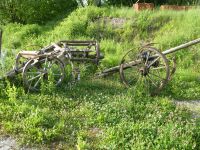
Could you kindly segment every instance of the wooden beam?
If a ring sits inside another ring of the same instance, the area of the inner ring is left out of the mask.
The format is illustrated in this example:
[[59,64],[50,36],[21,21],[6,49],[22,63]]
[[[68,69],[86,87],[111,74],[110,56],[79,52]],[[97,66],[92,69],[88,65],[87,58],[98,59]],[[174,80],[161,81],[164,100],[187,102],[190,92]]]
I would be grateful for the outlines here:
[[197,39],[186,43],[173,48],[171,48],[167,50],[162,52],[164,55],[165,55],[176,52],[177,51],[191,46],[196,44],[200,43],[200,38]]

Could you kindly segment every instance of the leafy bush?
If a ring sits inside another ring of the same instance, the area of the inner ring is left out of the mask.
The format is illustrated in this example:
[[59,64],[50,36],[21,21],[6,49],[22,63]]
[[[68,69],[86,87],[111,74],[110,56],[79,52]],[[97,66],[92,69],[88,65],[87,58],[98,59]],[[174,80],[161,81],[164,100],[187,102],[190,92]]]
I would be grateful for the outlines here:
[[47,21],[51,20],[55,17],[59,15],[64,15],[62,14],[68,13],[78,6],[75,0],[68,0],[67,2],[64,0],[34,0],[36,1],[28,0],[1,0],[0,3],[0,16],[2,20],[9,22],[29,23],[43,23]]

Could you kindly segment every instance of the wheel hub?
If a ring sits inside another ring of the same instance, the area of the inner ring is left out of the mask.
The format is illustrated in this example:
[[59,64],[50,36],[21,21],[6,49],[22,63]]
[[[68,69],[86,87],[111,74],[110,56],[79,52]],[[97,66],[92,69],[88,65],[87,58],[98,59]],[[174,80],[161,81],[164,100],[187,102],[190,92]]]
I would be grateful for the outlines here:
[[139,70],[142,76],[147,76],[149,72],[149,68],[146,66],[144,66],[139,69]]

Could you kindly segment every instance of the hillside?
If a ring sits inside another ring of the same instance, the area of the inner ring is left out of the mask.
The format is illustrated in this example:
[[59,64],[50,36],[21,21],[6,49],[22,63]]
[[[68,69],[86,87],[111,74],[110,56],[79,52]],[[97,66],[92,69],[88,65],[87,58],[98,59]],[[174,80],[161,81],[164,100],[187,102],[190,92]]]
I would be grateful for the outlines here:
[[[82,81],[74,85],[65,83],[60,87],[44,87],[40,93],[25,93],[21,83],[13,84],[8,82],[5,84],[0,84],[1,88],[0,93],[0,132],[4,135],[11,135],[17,138],[22,143],[45,148],[70,149],[137,149],[198,149],[200,146],[200,120],[192,118],[191,114],[187,109],[176,107],[173,100],[196,100],[200,98],[200,84],[199,80],[200,56],[200,44],[176,53],[177,61],[177,71],[168,85],[157,97],[150,97],[144,89],[140,86],[127,89],[121,84],[118,75],[114,75],[108,78],[102,79],[95,79],[91,76],[95,71],[94,67],[81,65],[82,73]],[[61,40],[88,40],[95,39],[100,43],[101,51],[104,53],[105,57],[97,71],[113,66],[118,65],[123,55],[130,49],[134,49],[139,52],[138,47],[142,44],[149,42],[153,42],[157,43],[155,46],[163,51],[167,49],[200,37],[200,9],[176,12],[174,11],[146,11],[139,13],[134,12],[131,8],[118,8],[114,7],[108,8],[87,7],[78,9],[62,20],[47,22],[46,25],[30,24],[26,25],[16,24],[9,24],[2,27],[4,29],[3,40],[3,62],[1,59],[2,75],[12,67],[16,53],[23,49],[33,50],[39,48],[32,45],[43,46]]]

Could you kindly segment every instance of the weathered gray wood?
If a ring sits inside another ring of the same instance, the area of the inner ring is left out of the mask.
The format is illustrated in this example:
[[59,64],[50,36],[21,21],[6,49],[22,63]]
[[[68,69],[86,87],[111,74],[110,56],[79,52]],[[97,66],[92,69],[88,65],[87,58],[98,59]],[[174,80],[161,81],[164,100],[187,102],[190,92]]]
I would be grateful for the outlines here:
[[67,41],[64,40],[60,41],[56,44],[64,43],[68,45],[69,46],[95,46],[97,42],[95,41]]
[[173,48],[167,50],[162,52],[164,55],[170,54],[177,51],[191,46],[196,44],[200,43],[200,38],[197,39],[186,43]]
[[38,56],[38,51],[22,51],[19,53],[21,57],[28,58],[33,58],[37,56]]
[[[98,74],[97,73],[97,77],[105,77],[115,73],[119,72],[120,66],[121,65],[117,66],[107,69],[102,72]],[[124,64],[123,69],[127,69],[131,67],[135,66],[141,63],[141,61],[139,60],[135,60],[137,61],[132,61],[128,63]]]

